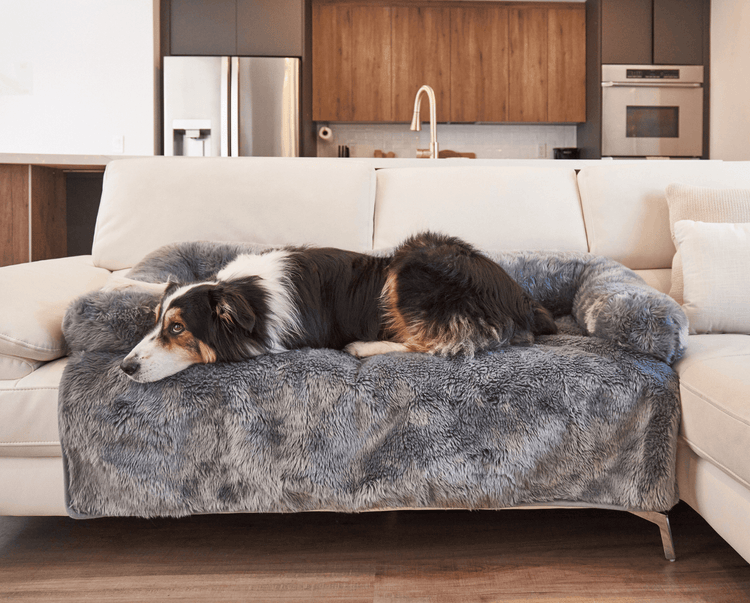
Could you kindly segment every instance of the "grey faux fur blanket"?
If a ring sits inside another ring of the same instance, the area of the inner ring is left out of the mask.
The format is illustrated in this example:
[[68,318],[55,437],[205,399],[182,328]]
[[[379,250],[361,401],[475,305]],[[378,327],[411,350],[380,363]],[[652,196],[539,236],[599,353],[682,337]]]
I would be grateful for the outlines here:
[[[141,384],[128,380],[117,365],[152,325],[155,299],[138,292],[91,293],[73,302],[65,318],[64,331],[71,354],[60,388],[59,422],[66,472],[66,497],[70,516],[173,516],[221,512],[358,511],[391,508],[499,508],[518,505],[568,502],[643,510],[667,510],[678,500],[674,463],[679,414],[678,380],[670,365],[683,353],[688,321],[675,301],[646,286],[639,277],[615,262],[585,254],[506,253],[492,256],[528,291],[557,316],[562,333],[538,338],[536,343],[465,358],[444,359],[420,354],[391,354],[360,360],[340,351],[303,349],[232,364],[197,365],[157,383]],[[130,273],[135,278],[158,281],[172,275],[183,281],[207,278],[248,245],[193,243],[171,246],[155,252]]]

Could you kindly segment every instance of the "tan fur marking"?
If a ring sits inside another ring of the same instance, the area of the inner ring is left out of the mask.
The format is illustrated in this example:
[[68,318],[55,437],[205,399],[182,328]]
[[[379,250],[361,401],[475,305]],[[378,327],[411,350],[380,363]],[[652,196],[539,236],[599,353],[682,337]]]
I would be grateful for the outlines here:
[[217,361],[217,356],[215,350],[208,345],[201,341],[197,339],[199,352],[201,357],[201,362],[206,363],[213,363]]
[[402,314],[398,307],[398,275],[391,272],[387,277],[381,297],[381,301],[384,312],[386,331],[389,340],[403,344],[411,351],[447,356],[464,354],[470,357],[477,352],[501,341],[505,336],[504,329],[499,330],[483,322],[474,324],[462,316],[454,316],[447,325],[415,319],[409,319]]
[[[185,358],[195,363],[214,363],[217,359],[217,354],[211,347],[195,337],[187,328],[182,317],[181,309],[177,308],[170,308],[164,316],[162,332],[168,334],[162,338],[164,348]],[[182,324],[185,328],[182,332],[176,335],[169,334],[169,328],[176,323]]]

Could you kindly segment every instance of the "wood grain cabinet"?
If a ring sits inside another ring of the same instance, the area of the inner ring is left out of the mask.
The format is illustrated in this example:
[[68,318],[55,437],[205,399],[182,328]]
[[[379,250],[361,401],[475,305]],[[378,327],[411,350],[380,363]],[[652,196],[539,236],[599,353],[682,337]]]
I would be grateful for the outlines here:
[[552,9],[548,10],[548,34],[547,61],[548,65],[547,122],[586,122],[586,21],[584,9]]
[[[394,6],[392,24],[393,106],[394,121],[403,122],[411,122],[416,93],[422,85],[430,85],[436,94],[437,121],[450,121],[451,113],[451,51],[450,8],[426,5],[415,6]],[[428,115],[423,101],[423,115]]]
[[410,122],[415,95],[421,85],[428,84],[436,91],[438,122],[585,122],[585,7],[579,3],[561,4],[555,7],[513,3],[385,0],[359,1],[313,0],[313,120],[321,121]]
[[67,229],[65,176],[63,170],[33,165],[3,164],[0,167],[0,266],[4,266],[32,261],[64,257],[67,253],[66,233]]
[[313,7],[313,121],[393,121],[391,41],[391,8],[387,6],[376,6],[333,3],[317,3]]
[[508,100],[509,84],[508,61],[509,54],[508,31],[508,8],[504,6],[483,6],[479,7],[456,7],[451,10],[451,122],[504,122],[508,120]]

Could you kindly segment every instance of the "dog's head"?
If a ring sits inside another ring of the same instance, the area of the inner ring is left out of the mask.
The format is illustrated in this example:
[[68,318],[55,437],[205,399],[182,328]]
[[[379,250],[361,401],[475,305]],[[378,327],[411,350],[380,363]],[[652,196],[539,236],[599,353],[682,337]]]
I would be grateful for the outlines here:
[[155,312],[155,326],[121,363],[121,369],[132,379],[139,382],[153,382],[177,373],[194,364],[221,361],[237,361],[264,353],[266,303],[264,294],[255,277],[239,281],[195,284],[183,286],[173,284],[169,286]]

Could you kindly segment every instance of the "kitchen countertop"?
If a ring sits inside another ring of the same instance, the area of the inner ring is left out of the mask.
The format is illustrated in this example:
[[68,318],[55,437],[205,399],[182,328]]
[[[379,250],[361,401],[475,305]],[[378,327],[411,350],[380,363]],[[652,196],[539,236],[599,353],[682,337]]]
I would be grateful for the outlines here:
[[62,169],[70,171],[103,171],[107,164],[111,161],[117,159],[122,159],[130,157],[121,155],[86,155],[64,154],[44,154],[22,153],[0,153],[0,164],[14,164],[35,165]]
[[[437,160],[409,158],[305,158],[290,158],[290,160],[349,161],[367,162],[376,169],[406,167],[439,167],[462,166],[506,166],[563,167],[579,169],[587,165],[595,165],[605,161],[640,161],[631,159],[619,160],[606,159],[596,160],[515,159],[482,159],[450,158]],[[110,161],[121,159],[130,159],[144,156],[102,155],[31,154],[17,153],[0,153],[0,164],[18,164],[37,165],[58,168],[70,171],[102,171]],[[199,158],[185,158],[193,161]]]

